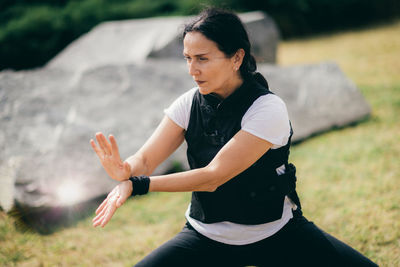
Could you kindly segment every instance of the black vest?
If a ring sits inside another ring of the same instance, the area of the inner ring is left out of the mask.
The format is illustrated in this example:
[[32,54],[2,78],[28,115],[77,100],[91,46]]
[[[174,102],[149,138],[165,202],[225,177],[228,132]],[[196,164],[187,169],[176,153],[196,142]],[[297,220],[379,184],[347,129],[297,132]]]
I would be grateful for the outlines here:
[[[288,144],[278,149],[269,149],[260,159],[247,169],[218,188],[213,192],[192,192],[190,216],[205,223],[212,223],[226,221],[243,224],[260,224],[280,219],[282,215],[285,195],[289,195],[296,204],[300,206],[295,189],[296,178],[294,165],[288,163],[290,138]],[[191,169],[204,167],[209,164],[218,152],[241,128],[242,117],[255,100],[260,96],[272,93],[254,80],[244,82],[234,93],[223,100],[214,94],[202,95],[196,90],[192,104],[189,123],[185,136],[188,145],[187,156]],[[285,174],[278,176],[275,169],[283,164],[287,167]]]

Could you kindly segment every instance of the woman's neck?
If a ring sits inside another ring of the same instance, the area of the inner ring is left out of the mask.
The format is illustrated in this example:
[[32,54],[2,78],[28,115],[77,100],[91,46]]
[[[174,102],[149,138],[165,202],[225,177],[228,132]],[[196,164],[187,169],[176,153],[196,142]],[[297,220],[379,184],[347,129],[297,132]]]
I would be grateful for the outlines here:
[[240,87],[243,83],[243,79],[241,77],[237,77],[234,79],[230,80],[229,85],[228,83],[225,87],[224,85],[224,89],[222,93],[218,94],[217,95],[223,99],[227,98],[230,95]]

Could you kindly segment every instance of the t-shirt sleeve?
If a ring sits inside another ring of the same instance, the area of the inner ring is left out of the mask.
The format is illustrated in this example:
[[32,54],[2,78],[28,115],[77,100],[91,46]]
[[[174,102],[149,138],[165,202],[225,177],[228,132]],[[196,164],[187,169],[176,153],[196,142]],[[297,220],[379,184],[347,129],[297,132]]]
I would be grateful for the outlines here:
[[168,108],[164,109],[164,111],[165,115],[173,121],[179,126],[186,130],[187,130],[189,122],[190,116],[191,107],[194,95],[197,89],[197,87],[195,87],[178,97]]
[[290,134],[290,125],[289,118],[286,106],[282,99],[273,94],[268,94],[259,97],[250,107],[242,118],[241,125],[242,130],[248,132],[273,144],[273,148],[278,148],[287,144]]

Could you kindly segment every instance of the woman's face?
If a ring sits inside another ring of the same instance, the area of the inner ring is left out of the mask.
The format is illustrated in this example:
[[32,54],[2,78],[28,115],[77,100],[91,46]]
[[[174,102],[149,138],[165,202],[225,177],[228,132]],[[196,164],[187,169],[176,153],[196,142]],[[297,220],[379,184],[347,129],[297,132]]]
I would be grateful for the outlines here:
[[230,58],[226,57],[224,53],[220,51],[216,43],[208,39],[202,34],[198,32],[188,32],[184,39],[184,48],[183,53],[187,61],[189,73],[198,85],[200,93],[205,94],[214,93],[224,98],[226,97],[236,89],[242,82],[238,71],[241,61],[237,54]]

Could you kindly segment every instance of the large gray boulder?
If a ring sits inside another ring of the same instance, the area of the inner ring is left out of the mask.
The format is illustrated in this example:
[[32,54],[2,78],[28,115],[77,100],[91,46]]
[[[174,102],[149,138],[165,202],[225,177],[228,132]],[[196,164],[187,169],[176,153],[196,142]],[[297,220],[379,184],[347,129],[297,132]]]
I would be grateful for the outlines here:
[[[163,109],[169,106],[176,97],[195,85],[187,73],[186,65],[183,61],[169,60],[149,60],[139,65],[110,65],[88,70],[79,75],[67,70],[53,69],[43,69],[34,71],[8,72],[0,72],[0,150],[0,205],[5,209],[9,209],[15,200],[19,206],[34,208],[65,206],[83,202],[105,194],[116,184],[107,177],[89,144],[89,140],[98,130],[107,134],[112,133],[116,136],[122,157],[126,158],[137,150],[151,134],[163,116]],[[272,90],[286,102],[294,130],[293,140],[298,141],[336,126],[343,126],[363,118],[370,113],[369,107],[355,86],[340,70],[335,63],[323,63],[312,65],[302,65],[290,67],[280,67],[261,63],[258,70],[268,78]],[[186,166],[185,150],[183,146],[158,169],[156,173],[165,173],[176,161]]]
[[[184,63],[164,62],[149,62],[141,67],[132,65],[122,66],[107,66],[85,72],[77,78],[69,71],[49,69],[27,72],[0,72],[1,103],[0,101],[1,144],[2,151],[0,158],[1,181],[9,186],[0,189],[5,199],[1,204],[5,209],[10,207],[10,192],[15,191],[15,199],[19,205],[33,207],[68,205],[92,199],[109,191],[115,183],[107,178],[89,144],[89,140],[98,131],[114,134],[120,143],[121,154],[124,158],[137,151],[162,118],[163,111],[173,99],[185,90],[195,85],[186,73],[186,67]],[[156,173],[164,173],[171,167],[172,163],[167,161]],[[8,185],[15,181],[15,190]],[[70,194],[69,199],[65,199],[63,194]]]
[[[153,18],[105,22],[95,27],[95,28],[72,43],[47,64],[47,68],[58,68],[78,72],[107,65],[118,64],[136,64],[145,62],[149,58],[183,58],[182,54],[183,48],[181,34],[184,24],[192,19],[192,17],[161,17],[157,18]],[[253,47],[254,55],[259,62],[264,62],[275,63],[277,47],[279,40],[279,32],[275,23],[267,14],[258,11],[239,14],[249,32],[249,37]]]
[[293,141],[299,141],[307,138],[311,136],[334,128],[346,126],[362,119],[369,115],[371,111],[369,106],[356,86],[341,70],[338,65],[332,62],[326,62],[318,64],[300,65],[288,67],[280,67],[275,65],[261,64],[258,70],[267,77],[271,90],[285,100],[294,131]]

